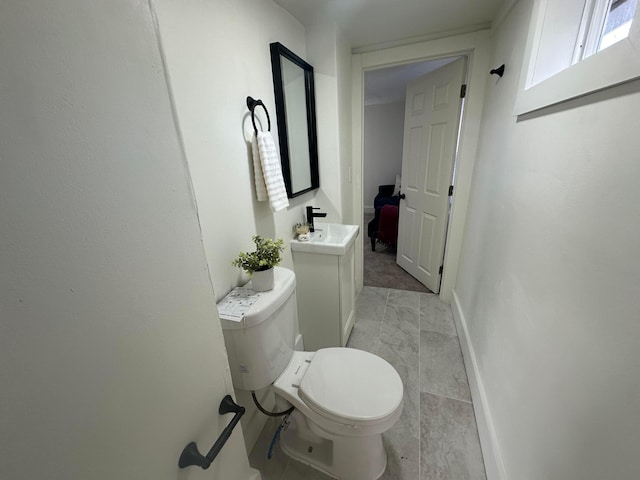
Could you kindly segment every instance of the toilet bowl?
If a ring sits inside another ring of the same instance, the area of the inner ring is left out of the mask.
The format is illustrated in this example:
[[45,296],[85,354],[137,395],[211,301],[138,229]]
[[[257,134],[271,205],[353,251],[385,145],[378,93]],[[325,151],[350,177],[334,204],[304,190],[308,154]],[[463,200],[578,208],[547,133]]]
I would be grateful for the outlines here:
[[287,455],[335,478],[354,480],[375,480],[381,476],[386,466],[386,454],[383,447],[382,434],[394,425],[402,413],[403,401],[403,384],[396,370],[385,360],[373,354],[355,349],[338,347],[321,349],[316,352],[293,351],[296,321],[295,290],[295,275],[289,270],[276,268],[274,290],[264,293],[241,322],[222,321],[234,386],[236,389],[253,391],[268,387],[274,392],[280,408],[284,403],[295,407],[280,435],[280,445]]
[[295,407],[292,423],[281,435],[281,448],[290,456],[338,478],[368,480],[377,478],[384,472],[386,465],[386,454],[383,448],[381,434],[393,426],[402,412],[403,388],[401,380],[396,371],[383,359],[367,352],[346,348],[327,348],[314,352],[294,352],[292,359],[285,370],[271,386],[275,394]]

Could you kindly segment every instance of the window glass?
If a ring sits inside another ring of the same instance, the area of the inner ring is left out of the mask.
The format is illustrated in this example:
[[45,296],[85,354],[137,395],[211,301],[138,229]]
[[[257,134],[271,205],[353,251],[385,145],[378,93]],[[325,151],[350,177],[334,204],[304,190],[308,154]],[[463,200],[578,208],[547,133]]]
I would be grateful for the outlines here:
[[638,0],[613,0],[611,6],[606,18],[598,49],[599,51],[623,39],[628,37],[633,18],[637,7]]

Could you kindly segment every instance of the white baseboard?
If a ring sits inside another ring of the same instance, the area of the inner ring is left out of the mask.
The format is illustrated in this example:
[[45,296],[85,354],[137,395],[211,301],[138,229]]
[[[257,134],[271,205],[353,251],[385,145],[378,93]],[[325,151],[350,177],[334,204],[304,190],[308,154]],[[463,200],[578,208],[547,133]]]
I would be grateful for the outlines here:
[[487,480],[503,480],[507,478],[500,453],[499,446],[496,441],[495,431],[488,403],[480,374],[474,349],[469,337],[466,319],[454,288],[453,293],[453,301],[451,305],[466,368],[475,414],[485,467]]

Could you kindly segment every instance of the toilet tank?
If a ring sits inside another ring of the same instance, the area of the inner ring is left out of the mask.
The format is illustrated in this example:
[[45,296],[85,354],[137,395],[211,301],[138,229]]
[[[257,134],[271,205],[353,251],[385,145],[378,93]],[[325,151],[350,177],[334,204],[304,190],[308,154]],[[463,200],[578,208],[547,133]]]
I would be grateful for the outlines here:
[[221,319],[234,387],[241,390],[257,390],[267,387],[280,375],[287,365],[294,351],[297,310],[295,295],[295,275],[290,269],[274,267],[274,288],[266,292],[260,292],[260,297],[240,322]]

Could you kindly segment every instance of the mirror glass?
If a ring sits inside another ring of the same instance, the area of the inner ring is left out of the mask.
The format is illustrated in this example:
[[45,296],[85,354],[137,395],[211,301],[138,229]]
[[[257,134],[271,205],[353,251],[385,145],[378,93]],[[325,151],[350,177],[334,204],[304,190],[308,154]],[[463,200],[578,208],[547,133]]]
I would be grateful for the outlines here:
[[292,198],[319,187],[315,102],[313,75],[313,67],[278,42],[270,44],[278,129],[282,168],[288,197]]

